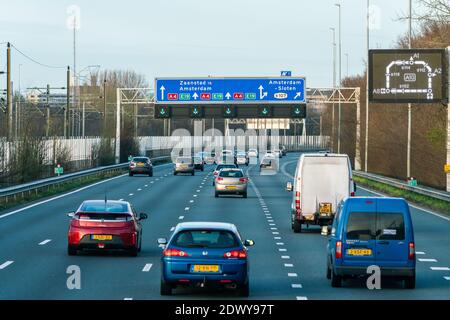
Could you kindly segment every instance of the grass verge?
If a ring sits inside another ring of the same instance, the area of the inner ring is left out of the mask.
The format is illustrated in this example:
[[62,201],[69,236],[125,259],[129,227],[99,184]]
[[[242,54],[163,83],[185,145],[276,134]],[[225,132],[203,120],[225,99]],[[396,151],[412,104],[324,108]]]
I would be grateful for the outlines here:
[[396,197],[400,197],[404,198],[409,201],[423,207],[431,209],[444,214],[450,216],[450,203],[446,201],[434,198],[414,192],[391,186],[380,182],[374,181],[363,177],[355,176],[353,178],[356,183],[374,190],[376,190],[388,195]]

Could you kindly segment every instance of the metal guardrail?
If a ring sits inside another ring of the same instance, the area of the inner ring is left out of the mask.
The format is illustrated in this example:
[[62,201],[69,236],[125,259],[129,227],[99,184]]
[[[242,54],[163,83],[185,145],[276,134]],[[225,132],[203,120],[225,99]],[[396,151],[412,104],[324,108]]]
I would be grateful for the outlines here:
[[388,185],[420,194],[441,200],[445,201],[450,202],[450,193],[443,191],[438,190],[427,187],[419,186],[411,186],[406,183],[396,179],[384,177],[379,175],[358,171],[353,171],[354,175],[369,179],[377,182],[384,183]]
[[[69,181],[89,176],[112,172],[121,170],[127,167],[129,163],[128,162],[109,166],[104,166],[100,167],[54,177],[39,180],[19,185],[6,188],[0,189],[0,199],[4,200],[8,203],[8,197],[14,197],[20,194],[22,195],[29,194],[33,191],[37,192],[39,189],[61,184]],[[166,161],[166,160],[170,159],[170,156],[163,156],[159,157],[151,158],[152,162]]]

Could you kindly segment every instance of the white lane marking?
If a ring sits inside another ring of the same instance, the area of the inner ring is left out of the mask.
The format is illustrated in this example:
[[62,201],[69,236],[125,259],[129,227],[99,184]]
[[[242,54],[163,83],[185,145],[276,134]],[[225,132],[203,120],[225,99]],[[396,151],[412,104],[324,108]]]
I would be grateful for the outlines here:
[[276,226],[276,224],[274,223],[270,223],[269,226]]
[[274,237],[274,240],[281,240],[283,238],[279,237]]
[[416,253],[416,255],[425,255],[425,252],[419,251],[418,251],[414,253]]
[[199,191],[201,190],[196,190],[197,193],[201,192]]
[[437,260],[435,259],[417,259],[421,262],[437,262]]
[[193,195],[193,197],[197,197],[197,195]]
[[284,248],[281,248],[277,250],[280,252],[285,252],[288,250]]
[[284,256],[281,256],[282,259],[290,259],[290,256],[282,255]]
[[154,184],[154,181],[152,181],[151,184]]
[[128,298],[124,298],[123,300],[128,301],[134,300],[132,299],[134,298],[126,297]]
[[272,230],[278,230],[278,228],[274,227],[269,228]]
[[135,194],[131,193],[130,192],[129,196],[133,196]]
[[142,270],[142,272],[149,272],[153,265],[154,264],[148,263],[147,263]]
[[279,235],[279,232],[272,232],[273,235]]
[[[450,217],[447,217],[440,214],[436,212],[414,205],[408,202],[409,206],[414,208],[420,211],[428,213],[445,220],[450,221]],[[379,196],[386,197],[386,195],[370,190],[365,188],[358,185],[357,187],[368,192]]]
[[297,295],[296,300],[308,300],[308,298],[304,296],[298,296]]
[[284,265],[284,266],[289,268],[293,267],[293,264],[289,264],[287,263],[285,264]]
[[298,276],[297,273],[288,273],[288,277],[297,277]]
[[122,198],[120,199],[119,200],[119,201],[123,201],[125,199]]
[[444,279],[450,281],[450,276],[444,276]]
[[194,203],[194,200],[190,200],[190,203]]
[[291,284],[291,287],[294,288],[302,288],[302,285],[300,284]]
[[141,191],[143,190],[139,188],[138,190],[137,188],[137,191]]
[[175,227],[171,227],[170,231],[173,232],[175,229]]
[[282,242],[277,242],[276,245],[282,246],[285,244]]
[[189,207],[185,207],[185,211],[188,211],[190,208]]
[[8,266],[10,265],[15,261],[8,261],[4,262],[4,263],[0,265],[0,270],[4,269]]
[[178,216],[180,217],[177,219],[182,220],[184,219],[184,216]]
[[50,242],[51,240],[52,239],[47,239],[39,243],[40,246],[42,246]]
[[450,268],[448,267],[430,267],[431,270],[436,271],[450,271]]

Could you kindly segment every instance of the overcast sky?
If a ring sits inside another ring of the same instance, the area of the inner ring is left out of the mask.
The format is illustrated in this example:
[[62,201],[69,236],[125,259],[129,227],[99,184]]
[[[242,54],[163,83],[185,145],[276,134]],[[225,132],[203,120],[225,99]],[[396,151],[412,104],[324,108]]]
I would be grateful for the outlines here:
[[[129,0],[125,1],[113,0],[38,0],[0,0],[0,43],[9,41],[29,56],[43,63],[56,66],[73,65],[73,32],[67,28],[68,8],[73,4],[80,8],[80,28],[77,33],[77,69],[80,70],[89,65],[97,65],[109,69],[132,69],[145,75],[151,84],[155,76],[191,77],[200,76],[278,76],[281,70],[291,70],[295,76],[306,76],[308,87],[327,87],[332,85],[332,34],[329,28],[338,26],[338,8],[333,5],[340,0]],[[347,74],[347,60],[344,53],[348,53],[350,75],[363,71],[366,51],[366,0],[341,0],[342,8],[342,77]],[[371,34],[371,48],[391,48],[396,39],[407,30],[407,22],[397,20],[401,14],[407,11],[408,0],[371,0],[374,10]],[[53,86],[65,85],[65,69],[52,69],[39,66],[13,51],[13,79],[17,90],[19,64],[21,64],[21,87],[42,86],[49,82]],[[0,70],[4,70],[6,65],[6,45],[0,44]],[[0,88],[5,88],[5,75],[0,77]]]

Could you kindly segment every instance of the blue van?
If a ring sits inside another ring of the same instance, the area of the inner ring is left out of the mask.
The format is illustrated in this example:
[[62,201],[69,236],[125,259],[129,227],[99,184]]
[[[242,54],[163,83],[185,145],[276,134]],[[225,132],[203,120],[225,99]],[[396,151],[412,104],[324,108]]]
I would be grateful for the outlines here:
[[372,265],[380,267],[381,275],[395,278],[404,281],[405,287],[411,289],[415,288],[415,269],[416,265],[413,227],[408,204],[404,199],[398,198],[372,197],[349,197],[340,203],[332,227],[327,248],[327,278],[331,280],[332,287],[341,287],[344,278],[363,276],[367,276],[367,268]]

